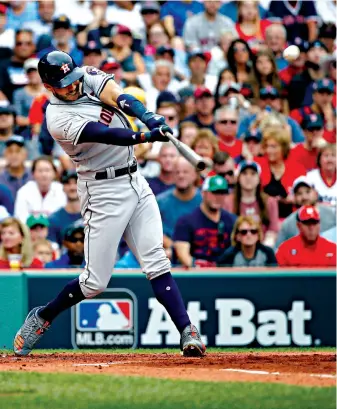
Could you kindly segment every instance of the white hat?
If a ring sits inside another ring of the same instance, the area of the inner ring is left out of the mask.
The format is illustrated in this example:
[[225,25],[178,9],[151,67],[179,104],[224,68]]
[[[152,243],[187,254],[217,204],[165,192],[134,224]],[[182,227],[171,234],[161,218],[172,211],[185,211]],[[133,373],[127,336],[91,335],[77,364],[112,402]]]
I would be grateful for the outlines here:
[[304,185],[310,188],[313,188],[314,186],[312,182],[305,176],[301,176],[297,178],[296,178],[293,183],[292,188],[292,193],[295,193],[295,191],[300,185]]
[[29,58],[24,62],[24,66],[23,66],[25,71],[27,72],[29,69],[33,69],[37,70],[38,69],[38,65],[39,59],[35,58]]

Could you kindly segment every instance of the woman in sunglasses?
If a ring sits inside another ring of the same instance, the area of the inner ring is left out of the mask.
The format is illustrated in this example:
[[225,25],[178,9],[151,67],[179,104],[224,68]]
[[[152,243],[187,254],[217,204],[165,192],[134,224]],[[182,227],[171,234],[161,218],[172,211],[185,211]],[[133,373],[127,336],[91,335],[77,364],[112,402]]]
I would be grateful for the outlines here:
[[272,247],[275,243],[278,231],[279,222],[278,205],[276,199],[267,195],[262,191],[260,178],[261,170],[260,166],[256,162],[250,161],[243,161],[239,163],[237,170],[237,181],[232,198],[231,208],[228,210],[239,216],[251,216],[257,221],[262,224],[263,238],[263,243]]
[[219,259],[217,265],[219,267],[272,267],[277,266],[276,258],[273,249],[266,246],[261,243],[263,236],[261,223],[257,221],[251,216],[241,216],[236,220],[231,237],[232,246],[225,251],[223,255]]
[[227,55],[228,66],[235,76],[235,82],[242,84],[247,83],[252,67],[254,59],[254,55],[247,43],[247,42],[241,39],[235,39],[229,47]]

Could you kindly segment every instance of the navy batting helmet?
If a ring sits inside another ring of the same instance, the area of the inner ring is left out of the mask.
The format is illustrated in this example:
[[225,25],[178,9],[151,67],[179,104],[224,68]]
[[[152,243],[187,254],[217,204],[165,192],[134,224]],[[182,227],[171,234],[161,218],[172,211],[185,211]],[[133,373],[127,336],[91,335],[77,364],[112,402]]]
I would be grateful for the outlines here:
[[71,56],[64,52],[60,51],[53,51],[44,55],[40,60],[38,64],[38,71],[43,83],[44,83],[56,88],[63,88],[68,86],[75,81],[83,78],[84,74],[82,69],[78,67]]

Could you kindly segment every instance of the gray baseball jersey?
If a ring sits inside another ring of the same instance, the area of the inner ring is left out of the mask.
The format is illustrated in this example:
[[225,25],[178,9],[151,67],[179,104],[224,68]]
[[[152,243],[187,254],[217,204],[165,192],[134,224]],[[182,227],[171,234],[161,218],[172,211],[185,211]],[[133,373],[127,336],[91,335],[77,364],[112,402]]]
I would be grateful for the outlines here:
[[115,263],[118,246],[123,235],[129,247],[137,258],[145,274],[151,279],[170,271],[170,263],[163,248],[163,234],[161,218],[156,200],[148,184],[139,171],[114,178],[114,172],[108,172],[109,179],[97,180],[93,177],[96,172],[125,166],[133,160],[133,147],[117,146],[98,143],[85,143],[77,145],[81,132],[89,121],[101,122],[110,128],[131,127],[121,110],[103,104],[98,98],[108,80],[113,80],[113,76],[108,75],[92,67],[83,67],[85,73],[83,81],[83,95],[75,101],[65,102],[52,97],[46,111],[47,126],[52,137],[57,141],[76,164],[79,177],[77,186],[85,228],[85,241],[84,246],[86,265],[79,279],[82,291],[86,297],[93,297],[103,291],[108,284]]
[[91,121],[100,122],[111,128],[131,128],[126,116],[117,108],[104,105],[100,100],[99,96],[108,80],[113,80],[114,76],[103,72],[93,67],[84,66],[83,95],[77,101],[64,102],[52,96],[46,111],[47,126],[50,133],[53,137],[76,164],[79,175],[87,171],[99,171],[112,166],[117,166],[124,165],[132,159],[133,155],[133,146],[128,147],[122,146],[116,146],[94,143],[77,144],[78,139],[86,124]]

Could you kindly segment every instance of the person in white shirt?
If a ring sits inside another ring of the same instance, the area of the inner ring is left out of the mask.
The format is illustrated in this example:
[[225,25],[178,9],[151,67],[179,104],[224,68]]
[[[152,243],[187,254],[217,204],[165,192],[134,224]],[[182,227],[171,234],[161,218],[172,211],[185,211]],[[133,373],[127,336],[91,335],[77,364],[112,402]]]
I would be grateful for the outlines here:
[[33,180],[28,182],[18,190],[14,208],[15,217],[19,218],[25,224],[30,215],[43,214],[47,216],[66,205],[66,197],[61,183],[55,181],[56,173],[56,168],[51,158],[44,156],[35,159],[32,165],[32,170]]
[[336,168],[336,145],[332,144],[327,144],[320,149],[317,157],[318,169],[311,170],[307,173],[307,177],[310,182],[318,193],[319,197],[319,201],[332,206],[336,206],[337,198]]

